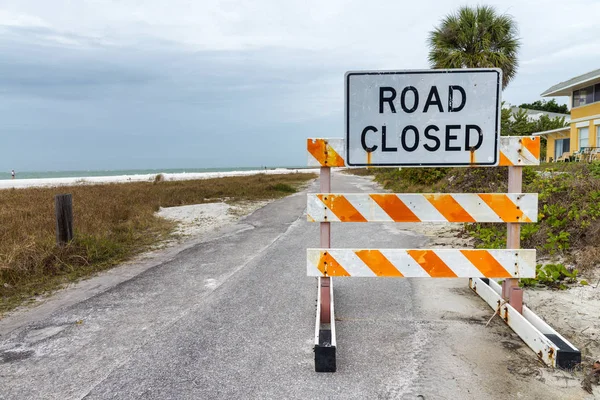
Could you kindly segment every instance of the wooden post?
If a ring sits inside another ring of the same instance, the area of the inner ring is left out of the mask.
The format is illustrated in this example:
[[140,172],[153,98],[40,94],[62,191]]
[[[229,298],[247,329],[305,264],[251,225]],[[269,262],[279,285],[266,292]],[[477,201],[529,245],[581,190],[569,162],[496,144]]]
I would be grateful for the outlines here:
[[[521,314],[522,312],[522,305],[523,293],[519,286],[519,280],[511,278],[512,279],[505,279],[502,286],[502,297]],[[510,166],[508,169],[508,193],[522,193],[522,166]],[[520,249],[520,223],[507,223],[507,249]]]
[[72,194],[61,194],[55,196],[55,205],[56,227],[56,235],[57,245],[61,246],[69,242],[73,239],[73,221],[72,198]]

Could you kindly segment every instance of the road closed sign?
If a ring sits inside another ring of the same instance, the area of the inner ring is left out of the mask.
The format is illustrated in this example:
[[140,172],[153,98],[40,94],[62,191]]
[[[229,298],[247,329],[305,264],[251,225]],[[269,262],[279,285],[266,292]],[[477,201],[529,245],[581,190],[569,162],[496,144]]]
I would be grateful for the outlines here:
[[366,71],[348,72],[345,77],[346,161],[349,166],[495,166],[499,161],[500,98],[502,77],[500,69],[458,69],[452,70],[381,71]]

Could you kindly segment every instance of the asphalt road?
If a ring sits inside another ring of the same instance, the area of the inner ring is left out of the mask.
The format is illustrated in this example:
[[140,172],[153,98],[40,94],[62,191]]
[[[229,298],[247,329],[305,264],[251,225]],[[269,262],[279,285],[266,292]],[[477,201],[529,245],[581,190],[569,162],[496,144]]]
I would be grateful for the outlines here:
[[[484,327],[492,312],[485,303],[469,291],[466,280],[337,278],[335,284],[338,355],[338,372],[331,374],[314,373],[312,345],[314,333],[316,280],[306,276],[306,247],[319,247],[319,225],[305,222],[305,193],[299,193],[270,204],[201,242],[163,252],[137,265],[129,265],[99,277],[62,292],[53,303],[0,320],[0,399],[463,399],[549,399],[584,398],[576,380],[566,377],[560,380],[537,363],[534,356],[498,318]],[[411,231],[411,224],[337,224],[332,227],[332,247],[427,247],[429,239]],[[368,179],[335,173],[332,190],[338,192],[380,191]],[[318,191],[314,182],[308,190]]]

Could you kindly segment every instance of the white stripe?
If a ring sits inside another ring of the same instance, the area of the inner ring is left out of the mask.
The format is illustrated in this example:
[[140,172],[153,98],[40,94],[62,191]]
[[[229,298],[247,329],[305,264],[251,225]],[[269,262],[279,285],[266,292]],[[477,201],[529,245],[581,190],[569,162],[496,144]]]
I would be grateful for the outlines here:
[[[520,277],[529,277],[534,278],[536,275],[536,250],[532,249],[508,250],[493,250],[487,250],[507,271],[515,276],[513,272],[517,271]],[[514,262],[518,263],[518,270],[515,269]],[[515,260],[514,254],[519,254]]]
[[345,161],[345,140],[343,139],[327,139],[329,146],[331,146],[340,157],[344,159],[344,163]]
[[507,140],[509,138],[501,138],[501,144],[500,149],[504,156],[509,159],[512,164],[518,164],[518,149],[521,145],[517,141]]
[[364,218],[370,221],[393,222],[393,219],[367,194],[346,194],[344,195],[351,205],[355,207],[360,213]]
[[519,194],[515,193],[511,193],[506,195],[518,206],[519,206],[524,215],[528,217],[532,222],[537,222],[538,214],[538,194],[536,193]]
[[431,277],[405,250],[385,249],[380,249],[379,251],[395,266],[398,271],[403,275],[407,277]]
[[307,276],[323,276],[323,275],[316,265],[318,264],[320,257],[320,252],[316,251],[308,251],[307,249]]
[[468,214],[472,216],[475,221],[498,222],[503,222],[503,221],[492,208],[487,205],[477,194],[452,194],[452,197],[456,200],[459,205],[463,207]]
[[439,250],[435,252],[441,260],[459,277],[485,277],[459,250],[450,249],[446,250]]
[[524,145],[523,147],[520,155],[522,160],[521,164],[526,165],[539,165],[539,159],[534,156]]
[[[311,215],[316,222],[340,222],[340,220],[325,204],[316,194],[307,194],[307,213]],[[324,217],[328,217],[325,219]]]
[[434,222],[447,222],[447,220],[426,198],[422,195],[415,196],[414,194],[396,194],[404,203],[419,219],[423,221]]
[[309,261],[307,263],[307,276],[311,276],[315,277],[324,276],[318,268]]
[[337,250],[331,250],[329,251],[332,257],[352,276],[375,277],[376,275],[355,253],[354,251],[345,249],[341,249]]
[[[520,141],[525,139],[525,137],[501,137],[500,148],[501,152],[515,165],[539,165],[539,159],[534,156]],[[518,152],[520,148],[521,152]]]
[[322,202],[318,199],[316,195],[308,194],[307,197],[307,215],[309,215],[316,221],[322,221],[326,215],[325,208]]

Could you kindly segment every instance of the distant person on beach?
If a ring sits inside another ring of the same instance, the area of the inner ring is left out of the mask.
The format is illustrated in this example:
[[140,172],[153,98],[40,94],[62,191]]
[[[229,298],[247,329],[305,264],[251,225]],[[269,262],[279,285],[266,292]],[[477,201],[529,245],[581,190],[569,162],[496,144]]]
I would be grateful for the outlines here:
[[12,178],[13,179],[15,179],[15,173],[14,168],[11,172]]

